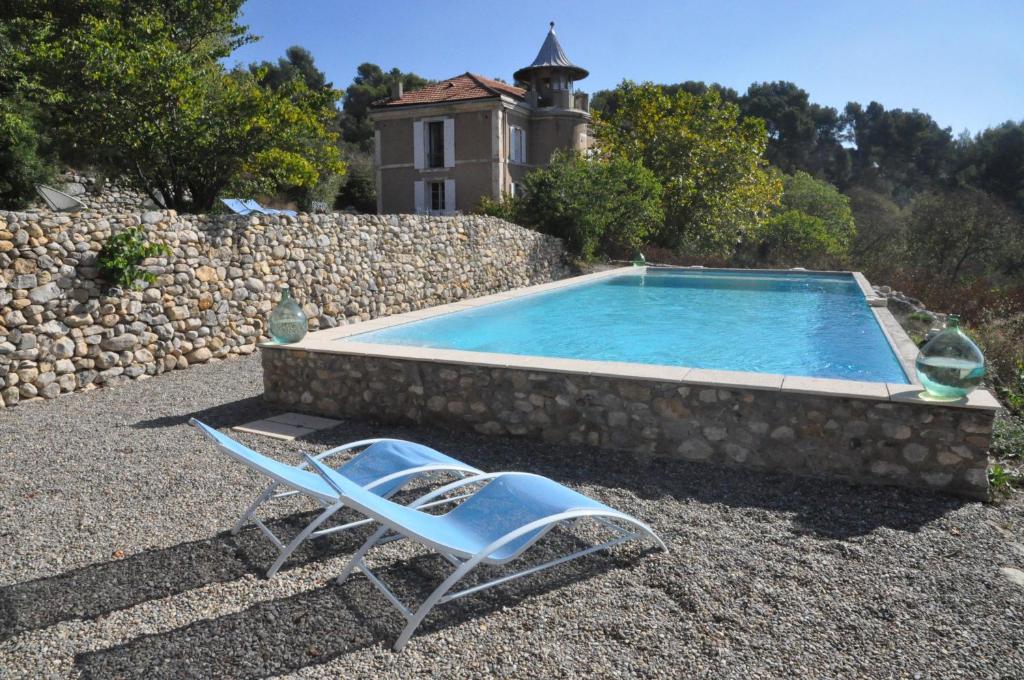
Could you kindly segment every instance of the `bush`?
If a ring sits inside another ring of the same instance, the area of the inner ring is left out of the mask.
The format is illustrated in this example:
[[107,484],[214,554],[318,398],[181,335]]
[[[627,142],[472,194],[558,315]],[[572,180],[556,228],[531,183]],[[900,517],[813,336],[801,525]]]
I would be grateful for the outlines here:
[[905,216],[908,260],[918,267],[929,270],[933,276],[954,283],[980,277],[1001,277],[1019,267],[1024,246],[1024,223],[1019,215],[995,197],[975,189],[963,189],[943,194],[924,194],[915,199]]
[[988,379],[1005,405],[1015,413],[1024,413],[1024,313],[1005,315],[998,310],[991,310],[986,313],[981,322],[969,329],[971,336],[979,345],[985,355]]
[[849,206],[849,199],[828,183],[814,178],[803,171],[782,177],[784,190],[780,206],[774,210],[769,218],[754,228],[750,244],[739,249],[740,260],[786,266],[801,266],[813,268],[833,267],[845,261],[855,233],[854,218]]
[[145,230],[140,226],[127,228],[109,237],[102,247],[98,257],[98,262],[101,274],[107,281],[123,288],[137,288],[140,281],[152,284],[156,277],[151,273],[140,269],[138,265],[145,259],[162,255],[170,255],[173,251],[165,244],[148,242]]
[[509,194],[503,193],[500,199],[496,200],[487,196],[483,196],[473,211],[474,213],[498,218],[514,223],[518,223],[520,219],[519,216],[520,202]]
[[[532,171],[523,180],[523,199],[517,199],[514,214],[520,224],[564,239],[569,250],[587,260],[598,254],[632,256],[661,223],[663,215],[661,205],[661,188],[653,174],[638,162],[621,159],[607,161],[589,160],[570,152],[555,152],[548,167]],[[505,211],[509,208],[500,204],[487,208],[493,211]]]
[[14,210],[24,208],[35,196],[35,184],[47,182],[52,174],[52,167],[41,154],[40,147],[42,140],[32,116],[26,110],[17,110],[12,107],[0,106],[0,209]]

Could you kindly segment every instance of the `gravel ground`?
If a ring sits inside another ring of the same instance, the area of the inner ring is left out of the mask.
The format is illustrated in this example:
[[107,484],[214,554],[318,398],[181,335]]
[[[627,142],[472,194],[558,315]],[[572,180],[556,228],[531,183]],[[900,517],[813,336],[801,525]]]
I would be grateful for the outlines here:
[[[0,673],[2,677],[170,678],[495,676],[534,677],[924,677],[1010,678],[1024,676],[1024,584],[1014,582],[1011,568],[1024,569],[1024,504],[1014,501],[992,506],[896,490],[757,474],[681,463],[640,462],[610,453],[432,430],[348,423],[309,441],[286,444],[255,436],[243,437],[251,446],[295,461],[296,453],[374,434],[420,440],[485,469],[521,469],[549,475],[651,524],[670,545],[669,555],[631,544],[437,608],[402,654],[389,651],[404,622],[360,574],[339,587],[332,580],[365,533],[336,535],[310,544],[272,581],[258,576],[272,553],[254,529],[232,538],[225,531],[261,484],[257,477],[219,454],[185,423],[193,414],[223,429],[270,413],[262,404],[259,358],[254,357],[191,368],[155,379],[0,411]],[[413,598],[438,582],[446,563],[403,541],[372,552],[371,563],[403,594]],[[310,508],[282,505],[274,520],[284,529],[300,525]],[[534,556],[547,557],[578,543],[571,534],[553,535]]]

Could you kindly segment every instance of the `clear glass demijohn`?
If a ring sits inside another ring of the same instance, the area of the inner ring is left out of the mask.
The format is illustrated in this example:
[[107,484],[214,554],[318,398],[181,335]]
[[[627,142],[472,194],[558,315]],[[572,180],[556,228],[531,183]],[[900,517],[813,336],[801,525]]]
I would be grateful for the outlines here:
[[307,317],[296,300],[291,297],[289,286],[283,286],[280,301],[270,314],[268,323],[270,336],[276,343],[285,344],[297,342],[303,338],[307,331]]
[[942,399],[958,399],[964,397],[980,385],[985,374],[984,357],[977,345],[960,329],[959,318],[955,315],[950,315],[947,320],[947,328],[933,338],[922,347],[916,360],[916,373],[922,385],[930,395]]

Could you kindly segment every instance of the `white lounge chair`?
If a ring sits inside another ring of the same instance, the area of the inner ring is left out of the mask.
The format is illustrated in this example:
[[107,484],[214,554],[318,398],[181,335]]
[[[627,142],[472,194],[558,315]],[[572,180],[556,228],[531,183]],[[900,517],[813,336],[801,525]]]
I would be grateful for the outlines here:
[[[400,652],[429,611],[435,606],[630,540],[650,538],[663,550],[667,548],[648,526],[637,520],[542,476],[524,473],[493,473],[464,478],[432,491],[407,506],[394,503],[363,488],[307,454],[306,460],[348,506],[379,522],[382,526],[359,549],[337,580],[340,584],[358,567],[405,618],[408,623],[393,646]],[[371,548],[394,538],[408,538],[439,553],[455,566],[454,570],[414,612],[408,608],[367,566],[364,558]],[[610,530],[615,536],[607,541],[556,559],[455,592],[450,592],[459,581],[480,564],[501,565],[517,558],[555,526],[590,518]],[[451,493],[478,483],[485,484],[444,515],[434,515],[421,511]],[[395,537],[387,537],[388,532],[394,532]]]
[[[345,505],[339,495],[319,474],[307,469],[307,463],[291,466],[258,453],[194,418],[189,421],[224,453],[268,476],[272,480],[248,507],[232,529],[232,534],[236,534],[251,520],[280,552],[267,572],[267,577],[273,577],[292,553],[308,538],[318,537],[366,524],[373,520],[366,519],[323,529],[318,528]],[[390,497],[414,480],[437,474],[480,475],[481,471],[425,446],[400,440],[380,438],[357,441],[333,448],[312,458],[318,462],[359,449],[363,450],[337,468],[337,474],[372,495]],[[309,524],[286,545],[256,514],[262,504],[301,493],[324,508]]]

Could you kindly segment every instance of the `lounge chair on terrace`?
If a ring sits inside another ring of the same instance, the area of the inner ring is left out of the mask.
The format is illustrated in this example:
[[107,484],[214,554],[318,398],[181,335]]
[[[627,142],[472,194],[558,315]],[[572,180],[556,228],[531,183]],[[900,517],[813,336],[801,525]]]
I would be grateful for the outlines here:
[[[235,535],[251,520],[279,550],[279,555],[267,572],[267,578],[274,576],[287,559],[302,542],[311,537],[317,537],[369,523],[370,518],[320,530],[322,524],[345,505],[337,492],[320,475],[309,470],[305,462],[297,466],[288,465],[258,453],[196,419],[189,422],[212,441],[222,452],[271,478],[271,482],[247,508],[232,530]],[[414,480],[435,474],[480,475],[481,471],[422,445],[395,439],[365,439],[330,449],[313,457],[319,464],[328,458],[362,448],[363,450],[338,468],[336,474],[358,488],[365,488],[370,496],[388,498]],[[286,545],[254,514],[264,503],[290,496],[301,493],[325,509]]]
[[[464,478],[432,491],[407,506],[399,505],[363,488],[309,455],[305,459],[348,506],[379,522],[382,526],[361,547],[338,578],[340,584],[358,567],[405,618],[408,623],[393,646],[400,652],[423,619],[434,606],[630,540],[650,537],[663,551],[668,549],[649,527],[637,520],[544,477],[525,473],[496,473]],[[372,547],[396,538],[408,538],[439,553],[455,566],[454,570],[414,612],[405,606],[398,598],[367,566],[363,559]],[[457,583],[479,564],[502,565],[518,557],[555,526],[591,518],[611,531],[614,537],[597,545],[455,592],[450,592]],[[461,503],[442,516],[421,511],[453,491],[460,493]],[[487,482],[484,486],[467,497],[463,492],[467,486]]]

